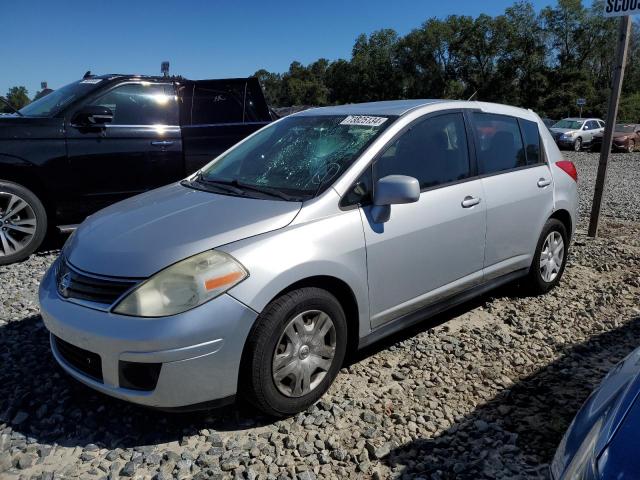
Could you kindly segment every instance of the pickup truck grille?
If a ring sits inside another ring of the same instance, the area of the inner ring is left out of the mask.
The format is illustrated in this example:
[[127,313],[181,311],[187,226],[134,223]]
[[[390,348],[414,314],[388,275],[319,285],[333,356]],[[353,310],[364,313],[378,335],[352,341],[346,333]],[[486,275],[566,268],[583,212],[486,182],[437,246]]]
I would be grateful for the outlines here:
[[121,279],[108,279],[79,272],[68,264],[63,257],[59,263],[56,278],[57,289],[59,294],[64,298],[81,300],[106,305],[111,305],[124,293],[137,283],[137,280]]

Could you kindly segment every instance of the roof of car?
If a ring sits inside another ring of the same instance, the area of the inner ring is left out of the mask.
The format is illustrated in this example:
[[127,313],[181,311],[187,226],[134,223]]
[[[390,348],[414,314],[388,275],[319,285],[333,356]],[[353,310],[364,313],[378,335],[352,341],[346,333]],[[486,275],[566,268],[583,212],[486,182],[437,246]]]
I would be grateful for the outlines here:
[[416,108],[448,101],[449,100],[423,99],[417,100],[403,100],[383,101],[332,106],[316,108],[303,111],[296,114],[301,116],[312,115],[347,115],[351,114],[360,115],[387,115],[400,116]]
[[586,117],[581,118],[575,117],[569,117],[562,120],[579,121],[584,121],[597,120],[601,121],[603,120],[593,117]]

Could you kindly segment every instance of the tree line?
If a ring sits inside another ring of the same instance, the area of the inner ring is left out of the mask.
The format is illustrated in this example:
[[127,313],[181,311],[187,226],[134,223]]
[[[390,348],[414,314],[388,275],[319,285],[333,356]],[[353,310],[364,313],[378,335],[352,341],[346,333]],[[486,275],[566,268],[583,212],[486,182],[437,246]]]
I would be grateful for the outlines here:
[[[578,114],[577,98],[587,99],[582,114],[604,117],[611,83],[618,24],[617,19],[607,19],[602,16],[603,2],[599,0],[586,7],[581,0],[559,0],[555,6],[549,6],[537,12],[529,1],[518,1],[498,16],[481,15],[476,18],[458,15],[427,19],[422,25],[402,37],[389,28],[358,36],[352,50],[351,58],[332,61],[322,58],[306,66],[295,60],[286,73],[276,73],[261,69],[255,73],[262,83],[268,101],[272,106],[323,105],[409,98],[436,98],[467,99],[473,95],[476,100],[504,103],[533,109],[544,117],[559,118]],[[619,117],[621,121],[640,122],[640,21],[634,21]]]

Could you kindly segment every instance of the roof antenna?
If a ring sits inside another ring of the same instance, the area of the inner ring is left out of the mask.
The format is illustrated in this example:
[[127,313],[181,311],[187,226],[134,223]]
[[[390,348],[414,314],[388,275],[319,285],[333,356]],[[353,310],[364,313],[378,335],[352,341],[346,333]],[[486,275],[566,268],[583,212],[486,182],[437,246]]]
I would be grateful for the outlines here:
[[468,99],[467,101],[470,101],[477,95],[478,91],[476,90]]
[[84,74],[83,79],[85,79],[90,78],[92,75],[90,70],[89,70]]

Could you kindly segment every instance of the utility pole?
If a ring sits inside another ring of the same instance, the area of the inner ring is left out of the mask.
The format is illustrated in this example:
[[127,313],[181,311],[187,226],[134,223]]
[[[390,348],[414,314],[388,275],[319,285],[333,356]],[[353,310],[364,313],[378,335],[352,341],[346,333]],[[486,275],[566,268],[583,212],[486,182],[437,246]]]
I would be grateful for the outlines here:
[[618,36],[618,41],[611,94],[609,99],[608,108],[603,141],[601,149],[597,175],[588,231],[590,237],[597,237],[602,202],[607,172],[607,165],[612,145],[612,141],[619,104],[621,89],[623,81],[631,28],[630,15],[620,16],[620,22]]

